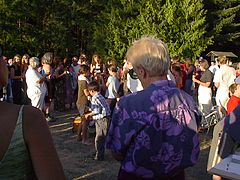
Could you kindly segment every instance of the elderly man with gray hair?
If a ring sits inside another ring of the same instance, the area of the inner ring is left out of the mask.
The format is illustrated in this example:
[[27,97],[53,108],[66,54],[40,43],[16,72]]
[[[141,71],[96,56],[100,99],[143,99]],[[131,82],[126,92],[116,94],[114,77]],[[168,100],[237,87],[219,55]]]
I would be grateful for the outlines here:
[[178,88],[171,80],[167,80],[167,77],[170,61],[168,50],[166,46],[161,40],[151,37],[144,37],[137,41],[128,49],[126,57],[128,61],[132,64],[133,68],[142,84],[144,89],[141,91],[130,94],[121,98],[116,106],[113,114],[107,141],[107,148],[111,150],[116,160],[121,161],[121,167],[118,176],[118,180],[140,180],[149,179],[154,180],[158,179],[165,180],[181,180],[185,179],[184,169],[195,164],[197,161],[199,153],[199,142],[197,132],[200,119],[200,114],[196,105],[191,96]]
[[47,90],[46,86],[44,82],[49,74],[45,74],[43,77],[37,70],[37,69],[39,65],[39,59],[36,57],[32,57],[29,61],[29,67],[27,71],[26,72],[27,93],[27,94],[31,101],[32,106],[33,106],[41,110],[43,110],[44,106],[44,99],[46,95],[47,91]]

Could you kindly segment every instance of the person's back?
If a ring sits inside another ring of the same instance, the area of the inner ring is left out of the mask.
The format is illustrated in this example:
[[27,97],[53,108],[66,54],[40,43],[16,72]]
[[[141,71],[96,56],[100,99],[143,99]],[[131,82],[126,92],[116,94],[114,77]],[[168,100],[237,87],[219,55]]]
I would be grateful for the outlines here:
[[[22,114],[23,106],[20,108],[18,114],[16,111],[17,109],[12,107],[10,108],[15,110],[14,114],[18,116],[13,118],[17,120],[15,125],[13,120],[12,123],[8,124],[10,127],[3,126],[1,127],[7,128],[7,132],[4,132],[8,135],[9,135],[9,131],[13,131],[12,135],[10,137],[10,142],[8,147],[5,153],[0,153],[0,157],[2,157],[0,161],[0,179],[34,179],[36,178],[34,172],[31,162],[31,159],[24,141],[24,138],[22,128],[23,125],[22,120]],[[6,109],[7,113],[11,113],[10,109]],[[6,107],[10,106],[6,104]],[[5,130],[1,130],[2,133]],[[1,135],[0,133],[0,137],[4,137]]]
[[1,112],[0,124],[1,122],[0,131],[0,141],[2,142],[0,148],[0,179],[33,179],[37,176],[37,179],[51,179],[55,178],[60,179],[65,179],[61,164],[59,160],[55,149],[53,143],[46,121],[42,113],[37,109],[30,106],[20,106],[12,104],[2,103],[0,105]]
[[[197,160],[199,152],[199,143],[197,137],[197,126],[195,117],[198,112],[196,106],[191,97],[184,92],[178,89],[173,82],[165,80],[167,81],[158,81],[142,91],[128,95],[122,98],[116,109],[121,111],[116,111],[113,119],[119,119],[119,125],[113,124],[112,129],[124,129],[124,133],[124,134],[119,134],[120,142],[124,142],[124,146],[118,148],[122,152],[127,152],[123,161],[122,162],[122,167],[124,171],[137,174],[139,177],[143,175],[148,176],[160,177],[165,175],[174,174],[174,172],[180,172],[186,167],[194,165]],[[118,147],[118,145],[110,141],[108,144],[108,148],[112,149],[112,146]],[[114,136],[114,134],[109,134],[109,136]],[[127,137],[123,135],[128,133]],[[129,167],[130,164],[135,167]]]
[[105,96],[105,97],[110,99],[114,99],[118,97],[117,93],[118,91],[118,89],[120,85],[120,83],[117,77],[115,76],[109,76],[108,79],[108,84],[109,82],[108,87],[106,91]]
[[199,150],[199,142],[197,134],[197,130],[200,118],[198,110],[196,105],[191,97],[181,90],[177,88],[175,84],[167,79],[170,62],[168,50],[164,43],[160,40],[152,37],[144,37],[133,43],[134,44],[127,50],[126,58],[132,65],[144,89],[138,92],[130,94],[121,98],[117,104],[113,114],[107,140],[107,148],[111,150],[113,155],[116,160],[121,161],[121,165],[117,180],[154,180],[158,179],[165,180],[181,180],[185,179],[184,172],[184,168],[194,165],[197,161]]
[[220,83],[221,83],[219,88],[224,89],[224,90],[228,89],[229,86],[233,83],[236,76],[235,75],[236,72],[235,72],[234,68],[230,67],[226,65],[222,65],[220,68],[220,70],[217,75],[221,76],[219,77],[220,79]]
[[220,57],[219,56],[220,69],[215,72],[213,83],[214,81],[216,88],[217,86],[216,99],[216,103],[219,107],[224,106],[222,107],[226,108],[226,102],[227,104],[229,90],[228,89],[230,85],[234,83],[234,80],[236,76],[236,72],[235,72],[234,68],[230,67],[226,64],[227,62],[227,58],[224,56]]

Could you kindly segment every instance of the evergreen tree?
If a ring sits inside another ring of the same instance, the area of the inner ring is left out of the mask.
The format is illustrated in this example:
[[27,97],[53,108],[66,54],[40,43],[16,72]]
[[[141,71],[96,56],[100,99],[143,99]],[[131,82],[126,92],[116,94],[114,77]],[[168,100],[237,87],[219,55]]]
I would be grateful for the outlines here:
[[[54,51],[61,55],[66,55],[66,53],[76,54],[83,50],[84,44],[87,44],[92,37],[90,32],[92,32],[91,28],[94,20],[93,15],[96,11],[90,7],[92,7],[91,2],[78,0],[74,1],[62,0],[14,0],[4,1],[4,0],[0,2],[0,13],[1,17],[0,24],[1,31],[0,32],[0,42],[6,50],[5,52],[11,56],[17,53],[23,54],[27,52],[33,55],[38,55],[46,51]],[[89,46],[85,48],[91,49],[91,44]]]
[[116,7],[112,6],[111,17],[108,27],[108,36],[109,54],[116,54],[120,57],[123,58],[130,43],[143,35],[153,35],[163,39],[163,41],[167,43],[172,56],[177,55],[185,57],[192,57],[194,58],[200,55],[207,47],[211,43],[211,37],[206,37],[206,25],[205,16],[206,12],[203,8],[203,4],[201,0],[170,0],[162,1],[160,0],[138,1],[131,3],[122,0]]
[[204,2],[205,6],[208,10],[207,17],[207,21],[209,25],[208,28],[209,34],[211,34],[214,38],[214,46],[216,49],[228,51],[226,50],[230,50],[238,49],[240,44],[240,0],[230,0],[226,1],[220,0],[205,0]]

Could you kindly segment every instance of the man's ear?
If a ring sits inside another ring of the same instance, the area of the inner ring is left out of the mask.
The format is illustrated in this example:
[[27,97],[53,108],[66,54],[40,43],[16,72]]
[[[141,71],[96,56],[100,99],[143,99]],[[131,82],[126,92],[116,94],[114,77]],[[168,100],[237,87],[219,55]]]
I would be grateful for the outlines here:
[[144,67],[140,66],[139,67],[139,72],[143,78],[146,78],[148,75],[148,73]]

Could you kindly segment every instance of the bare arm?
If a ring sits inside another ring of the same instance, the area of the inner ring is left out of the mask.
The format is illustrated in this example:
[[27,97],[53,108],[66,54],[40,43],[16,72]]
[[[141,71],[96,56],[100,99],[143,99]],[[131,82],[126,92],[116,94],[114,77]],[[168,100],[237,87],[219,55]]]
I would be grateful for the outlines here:
[[193,75],[192,81],[193,79],[193,82],[197,83],[202,86],[206,87],[210,87],[211,83],[212,82],[205,82],[205,83],[199,80],[197,80]]
[[55,76],[57,79],[60,78],[66,74],[67,74],[65,70],[63,73],[59,75],[60,74],[56,74]]
[[49,75],[45,74],[44,76],[39,79],[36,83],[40,84],[44,82],[45,81],[47,76]]
[[25,106],[24,111],[24,138],[30,152],[30,154],[35,173],[38,179],[50,180],[51,179],[65,180],[66,179],[64,174],[63,169],[55,148],[53,142],[52,137],[45,119],[43,114],[37,109],[29,106]]
[[98,113],[92,112],[90,112],[84,115],[86,119],[88,119],[97,114]]
[[109,82],[108,80],[105,85],[107,87],[108,87],[110,83]]
[[220,84],[221,83],[217,82],[213,84],[216,86],[214,87],[219,88]]
[[84,92],[85,96],[89,96],[89,93],[88,89],[84,89]]
[[90,67],[90,72],[92,75],[95,68],[95,66],[91,64]]

